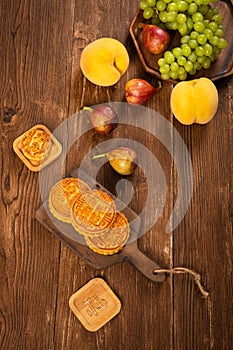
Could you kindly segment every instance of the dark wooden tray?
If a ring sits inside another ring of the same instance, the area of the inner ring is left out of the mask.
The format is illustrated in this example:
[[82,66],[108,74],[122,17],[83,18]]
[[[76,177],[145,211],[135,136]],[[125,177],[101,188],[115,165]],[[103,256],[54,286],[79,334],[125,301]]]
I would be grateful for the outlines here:
[[[224,37],[228,42],[228,46],[221,52],[216,61],[211,64],[210,68],[201,70],[192,76],[188,76],[187,80],[194,79],[201,77],[206,77],[214,81],[232,75],[233,71],[233,25],[232,27],[233,19],[233,1],[221,0],[215,4],[223,18]],[[143,17],[143,10],[138,10],[131,23],[129,31],[133,41],[140,61],[143,67],[146,72],[156,76],[161,79],[161,75],[159,71],[158,60],[164,54],[156,55],[149,52],[144,46],[141,37],[141,30],[139,26],[141,22],[145,23],[147,22]],[[171,37],[171,41],[167,49],[170,50],[174,47],[180,45],[180,39],[181,37],[178,31],[168,31]],[[177,83],[178,81],[169,78],[169,82]]]
[[160,268],[157,263],[150,259],[138,249],[137,241],[140,229],[141,221],[140,217],[132,210],[123,203],[97,182],[90,178],[87,174],[76,169],[71,172],[69,176],[82,178],[92,189],[99,189],[103,190],[111,195],[115,201],[117,209],[122,211],[125,214],[129,221],[130,229],[130,237],[127,243],[120,252],[112,255],[106,256],[93,252],[86,244],[83,236],[77,233],[74,229],[71,224],[61,222],[54,217],[50,212],[47,199],[37,210],[36,213],[36,219],[50,232],[64,243],[70,248],[89,265],[97,269],[102,269],[113,264],[124,262],[128,262],[135,266],[139,271],[149,279],[155,282],[163,282],[165,278],[165,274],[154,274],[153,271]]

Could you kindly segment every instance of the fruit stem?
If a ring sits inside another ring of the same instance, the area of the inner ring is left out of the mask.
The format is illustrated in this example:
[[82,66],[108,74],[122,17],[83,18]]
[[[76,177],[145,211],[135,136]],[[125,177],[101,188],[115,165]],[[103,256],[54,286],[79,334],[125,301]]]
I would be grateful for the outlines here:
[[100,154],[93,156],[93,159],[101,158],[106,156],[108,154],[106,153],[102,154]]
[[90,112],[91,114],[93,110],[91,107],[84,106],[82,109],[82,110],[86,110]]

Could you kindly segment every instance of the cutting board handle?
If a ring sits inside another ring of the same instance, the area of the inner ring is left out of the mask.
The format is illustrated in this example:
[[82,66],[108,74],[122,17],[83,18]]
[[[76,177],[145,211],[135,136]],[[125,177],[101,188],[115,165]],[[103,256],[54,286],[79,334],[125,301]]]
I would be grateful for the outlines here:
[[125,247],[125,255],[123,260],[130,263],[136,268],[146,277],[152,281],[155,282],[163,282],[165,279],[165,273],[160,273],[158,274],[154,273],[154,270],[161,269],[161,267],[138,249],[137,245],[132,245],[128,245],[128,247]]

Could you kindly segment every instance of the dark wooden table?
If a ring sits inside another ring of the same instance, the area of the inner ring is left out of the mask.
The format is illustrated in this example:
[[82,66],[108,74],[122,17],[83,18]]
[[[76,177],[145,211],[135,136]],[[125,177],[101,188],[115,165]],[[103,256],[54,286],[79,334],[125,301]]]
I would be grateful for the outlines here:
[[[177,179],[177,174],[167,150],[157,141],[135,129],[129,134],[119,126],[111,137],[129,137],[143,143],[155,153],[161,163],[169,187],[164,210],[156,224],[139,241],[140,249],[164,268],[183,266],[200,273],[203,286],[210,292],[208,299],[203,299],[192,277],[188,275],[168,276],[163,284],[151,282],[128,263],[114,265],[103,270],[96,270],[88,266],[72,251],[46,230],[35,218],[35,213],[41,202],[38,180],[39,174],[29,171],[13,151],[12,145],[15,138],[34,125],[43,124],[53,131],[61,123],[83,106],[116,101],[124,101],[124,85],[130,78],[139,77],[155,83],[156,79],[144,73],[128,31],[130,23],[138,7],[138,1],[113,1],[105,0],[87,1],[81,0],[33,1],[1,0],[1,52],[0,56],[1,78],[0,90],[1,104],[1,160],[0,164],[1,184],[0,208],[1,216],[0,255],[0,348],[4,350],[49,349],[85,349],[154,350],[158,349],[197,350],[213,349],[232,350],[232,313],[232,214],[232,76],[215,82],[219,93],[219,106],[215,118],[207,125],[183,126],[174,119],[170,109],[169,100],[173,85],[167,82],[163,84],[163,88],[147,103],[147,107],[157,111],[173,124],[187,145],[194,167],[194,187],[192,201],[182,222],[171,234],[164,234],[167,221],[172,211],[175,194],[174,185]],[[130,64],[127,72],[115,86],[107,88],[95,86],[84,78],[79,67],[80,54],[86,45],[98,37],[113,37],[124,43],[130,55]],[[71,295],[95,276],[100,276],[107,282],[122,302],[121,312],[96,333],[87,332],[68,307],[68,302]],[[90,132],[85,140],[81,140],[69,151],[66,172],[78,166],[84,152],[105,139]],[[142,209],[146,194],[146,180],[136,176],[139,171],[131,178],[136,193],[130,205],[137,213]],[[119,179],[106,164],[97,176],[102,185],[114,192],[113,184]]]

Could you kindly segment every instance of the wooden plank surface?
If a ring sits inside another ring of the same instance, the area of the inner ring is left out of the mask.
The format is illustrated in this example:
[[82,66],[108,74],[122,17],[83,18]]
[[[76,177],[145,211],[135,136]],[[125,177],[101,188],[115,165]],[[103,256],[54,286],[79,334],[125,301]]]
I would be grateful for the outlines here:
[[[218,349],[231,350],[233,341],[232,333],[232,150],[232,77],[216,83],[219,93],[219,107],[215,119],[205,126],[195,125],[186,128],[173,119],[169,104],[172,83],[164,83],[162,90],[147,103],[148,107],[157,111],[174,124],[188,148],[192,159],[194,171],[194,188],[192,202],[184,219],[172,234],[165,234],[165,228],[172,211],[176,193],[173,184],[178,180],[172,157],[156,138],[144,131],[139,133],[137,128],[128,130],[119,124],[112,137],[127,137],[145,145],[156,155],[162,167],[169,188],[163,212],[156,224],[137,242],[144,253],[164,267],[182,266],[190,268],[201,274],[203,284],[210,293],[209,300],[203,300],[192,279],[183,275],[168,277],[163,284],[152,283],[128,263],[114,265],[102,270],[95,270],[87,265],[67,247],[35,220],[35,213],[41,202],[39,175],[28,170],[13,151],[12,145],[15,138],[32,126],[41,123],[53,130],[70,116],[79,111],[82,106],[110,102],[124,102],[124,85],[129,78],[140,77],[156,84],[156,79],[143,72],[128,32],[129,25],[138,7],[138,0],[114,2],[108,0],[86,1],[82,0],[54,1],[3,0],[0,4],[1,18],[0,90],[1,106],[0,132],[1,136],[0,170],[1,188],[0,204],[1,218],[0,245],[0,348],[5,350],[50,349],[117,349],[121,350],[130,349],[148,350],[161,349]],[[130,58],[130,65],[128,71],[115,86],[107,88],[97,87],[86,80],[80,70],[79,61],[82,50],[91,41],[104,36],[116,38],[126,45]],[[68,302],[71,295],[96,275],[104,278],[122,302],[122,310],[116,317],[95,333],[87,332],[71,311]],[[86,139],[80,138],[70,150],[66,160],[65,173],[76,167],[90,148],[102,142],[103,138],[90,131]],[[134,197],[130,204],[133,210],[140,212],[146,200],[146,180],[133,175],[131,179],[135,190]],[[106,164],[97,176],[100,183],[114,193],[114,186],[120,178]],[[76,131],[69,127],[66,131],[71,138]],[[172,124],[168,136],[173,139]]]

